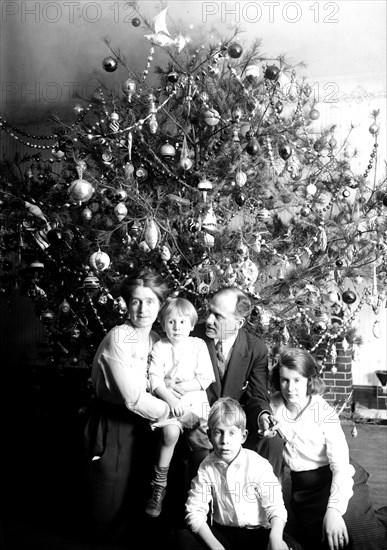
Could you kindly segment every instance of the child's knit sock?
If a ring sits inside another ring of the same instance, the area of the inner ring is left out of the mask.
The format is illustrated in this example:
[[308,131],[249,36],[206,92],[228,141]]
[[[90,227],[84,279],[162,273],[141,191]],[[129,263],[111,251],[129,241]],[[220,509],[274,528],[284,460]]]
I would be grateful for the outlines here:
[[159,485],[163,487],[167,487],[167,479],[169,468],[169,466],[165,467],[162,467],[155,465],[154,470],[154,474],[153,483]]

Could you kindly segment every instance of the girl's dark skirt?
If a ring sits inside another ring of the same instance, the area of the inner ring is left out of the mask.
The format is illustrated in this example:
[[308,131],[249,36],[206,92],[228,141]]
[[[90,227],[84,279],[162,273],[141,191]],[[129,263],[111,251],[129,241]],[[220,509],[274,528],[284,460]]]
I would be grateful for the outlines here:
[[[298,529],[298,538],[306,550],[317,550],[328,549],[327,542],[322,543],[322,525],[330,494],[332,478],[332,473],[328,465],[317,470],[298,472],[291,472],[292,488],[291,506],[296,518]],[[369,475],[357,462],[351,459],[351,464],[355,467],[353,494],[348,504],[347,510],[343,517],[348,531],[350,542],[346,549],[357,550],[381,550],[386,548],[387,536],[387,507],[375,511],[372,506],[367,483]]]

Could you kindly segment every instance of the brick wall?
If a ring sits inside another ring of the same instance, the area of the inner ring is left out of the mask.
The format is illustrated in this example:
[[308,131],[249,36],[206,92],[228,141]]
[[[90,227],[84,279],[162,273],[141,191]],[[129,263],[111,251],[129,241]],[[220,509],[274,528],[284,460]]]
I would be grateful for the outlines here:
[[[346,350],[343,349],[342,342],[336,341],[336,346],[337,356],[335,366],[337,370],[336,372],[332,372],[332,366],[331,357],[329,353],[325,362],[322,376],[326,384],[327,388],[324,398],[332,405],[343,404],[350,394],[353,389],[352,366],[352,350],[351,346]],[[324,355],[325,349],[321,348],[317,352],[317,359],[321,359]],[[347,407],[347,409],[350,405],[350,402]]]

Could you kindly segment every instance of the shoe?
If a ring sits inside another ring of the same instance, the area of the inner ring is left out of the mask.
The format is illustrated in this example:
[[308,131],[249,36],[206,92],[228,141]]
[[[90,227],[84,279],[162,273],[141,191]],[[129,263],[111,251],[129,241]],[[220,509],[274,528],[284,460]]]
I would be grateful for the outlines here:
[[162,486],[152,482],[152,496],[147,502],[145,510],[146,514],[152,517],[158,517],[162,510],[162,503],[166,493],[166,488]]

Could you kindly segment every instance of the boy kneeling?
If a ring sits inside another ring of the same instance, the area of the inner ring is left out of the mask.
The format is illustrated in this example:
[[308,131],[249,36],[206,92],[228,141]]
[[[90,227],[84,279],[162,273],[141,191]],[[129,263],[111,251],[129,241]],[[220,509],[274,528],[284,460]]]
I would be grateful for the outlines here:
[[[242,447],[247,435],[245,412],[236,400],[227,397],[218,399],[211,408],[208,419],[208,434],[214,450],[200,464],[197,475],[193,480],[186,504],[186,521],[189,528],[180,530],[177,534],[177,548],[183,550],[201,549],[222,550],[246,550],[260,548],[270,550],[301,550],[302,546],[288,535],[283,533],[287,518],[287,512],[284,504],[281,485],[274,474],[270,463],[255,452]],[[211,505],[211,522],[207,521]]]

